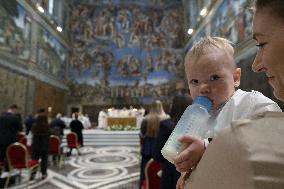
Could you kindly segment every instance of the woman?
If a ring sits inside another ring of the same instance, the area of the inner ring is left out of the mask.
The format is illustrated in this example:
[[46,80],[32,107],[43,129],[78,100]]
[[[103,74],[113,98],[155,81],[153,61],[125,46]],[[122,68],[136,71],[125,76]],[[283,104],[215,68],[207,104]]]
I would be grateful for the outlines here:
[[[48,153],[49,141],[50,129],[48,124],[47,117],[44,113],[45,112],[40,112],[35,122],[32,126],[32,132],[33,136],[32,143],[32,159],[37,159],[35,160],[41,159],[41,163],[40,161],[41,167],[42,179],[45,179],[47,176],[47,169]],[[34,176],[35,175],[32,175],[32,179]]]
[[274,95],[280,100],[284,101],[284,52],[284,1],[282,0],[271,0],[267,1],[263,0],[257,0],[255,3],[255,13],[253,21],[253,38],[257,41],[258,50],[254,62],[252,66],[253,71],[258,72],[265,72],[268,79],[269,84],[272,86]]
[[171,118],[160,122],[160,127],[158,135],[156,140],[156,144],[154,154],[154,159],[162,163],[162,173],[160,189],[174,189],[176,185],[177,181],[180,176],[180,174],[176,169],[174,165],[166,160],[161,154],[161,150],[166,142],[183,113],[188,106],[192,104],[192,98],[187,94],[181,94],[176,96],[175,96],[172,102],[172,106],[171,110],[170,115]]
[[141,158],[140,179],[140,183],[139,188],[141,188],[145,179],[144,169],[145,169],[146,164],[153,156],[155,146],[156,138],[158,134],[160,125],[160,121],[164,120],[169,118],[169,117],[164,111],[161,101],[157,100],[152,104],[149,112],[143,120],[141,126],[140,138],[141,148],[141,152],[142,160]]

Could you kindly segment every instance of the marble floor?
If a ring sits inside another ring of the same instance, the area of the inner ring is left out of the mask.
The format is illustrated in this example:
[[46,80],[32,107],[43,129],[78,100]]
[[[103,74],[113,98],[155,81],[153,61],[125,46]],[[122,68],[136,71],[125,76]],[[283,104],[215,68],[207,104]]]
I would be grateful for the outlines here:
[[[60,169],[58,166],[53,165],[51,160],[48,169],[48,177],[41,181],[39,173],[35,179],[35,180],[29,182],[28,188],[53,189],[134,189],[138,188],[140,155],[139,157],[139,146],[88,146],[80,148],[81,155],[77,155],[77,151],[73,150],[72,155],[66,158]],[[18,182],[16,186],[12,186],[9,188],[17,189],[21,189],[25,187],[27,183],[26,177],[28,177],[27,173],[23,172],[21,182]]]
[[[78,155],[75,150],[72,151],[72,155],[64,158],[65,160],[60,168],[52,163],[50,156],[50,159],[48,169],[48,176],[45,180],[40,179],[41,175],[37,173],[37,177],[32,181],[27,182],[28,175],[28,171],[22,170],[20,182],[18,176],[16,179],[16,183],[9,188],[18,189],[25,188],[27,183],[29,189],[64,189],[138,189],[140,164],[139,131],[106,131],[98,129],[83,130],[83,131],[85,147],[80,148],[81,155]],[[64,136],[62,146],[65,153],[69,151],[66,142],[66,138]],[[64,129],[65,136],[70,130],[68,129]]]

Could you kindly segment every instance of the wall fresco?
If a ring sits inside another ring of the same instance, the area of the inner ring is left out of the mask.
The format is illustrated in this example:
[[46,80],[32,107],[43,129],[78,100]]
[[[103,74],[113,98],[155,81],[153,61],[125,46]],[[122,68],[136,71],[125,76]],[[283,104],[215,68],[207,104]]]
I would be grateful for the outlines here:
[[25,11],[23,7],[19,5],[16,1],[12,0],[10,1],[6,1],[1,3],[0,8],[0,49],[8,52],[21,59],[28,60],[30,56],[31,36],[31,16]]
[[25,112],[26,93],[28,80],[27,78],[16,73],[11,72],[3,69],[0,66],[0,97],[1,101],[0,106],[0,112],[2,112],[6,110],[9,106],[13,104],[17,104],[20,108],[20,112],[24,114]]
[[36,61],[41,68],[46,71],[52,74],[59,79],[64,80],[65,80],[66,76],[66,62],[67,50],[56,38],[43,28],[39,27],[38,35],[37,50],[37,61]]
[[[71,93],[72,97],[76,96],[89,103],[97,103],[97,100],[93,101],[88,98],[96,94],[100,96],[95,98],[107,103],[114,98],[122,97],[135,99],[142,102],[147,95],[152,96],[148,91],[149,86],[160,86],[169,84],[173,85],[177,79],[183,78],[184,73],[183,68],[183,37],[181,34],[183,30],[183,25],[181,5],[180,1],[160,1],[96,1],[95,3],[83,4],[78,4],[74,6],[70,22],[70,26],[72,31],[73,50],[69,66],[69,77],[71,80]],[[159,98],[166,98],[170,94],[161,89],[157,89]],[[87,86],[88,90],[82,91],[82,86]]]
[[[211,22],[206,26],[206,30],[211,31],[212,31],[211,34],[215,36],[221,36],[225,37],[229,39],[233,42],[235,43],[239,43],[245,40],[250,39],[251,39],[251,32],[252,14],[249,8],[250,4],[249,5],[249,1],[245,0],[236,1],[234,0],[226,0],[221,4]],[[214,31],[213,28],[217,28]]]
[[[218,36],[226,38],[230,40],[236,44],[251,39],[252,35],[251,33],[252,29],[251,27],[252,19],[252,14],[250,8],[250,2],[246,0],[241,0],[237,1],[233,0],[224,0],[218,8],[212,17],[195,36],[195,41],[198,41],[200,38],[206,36],[204,35]],[[192,46],[192,43],[188,45],[189,47]]]

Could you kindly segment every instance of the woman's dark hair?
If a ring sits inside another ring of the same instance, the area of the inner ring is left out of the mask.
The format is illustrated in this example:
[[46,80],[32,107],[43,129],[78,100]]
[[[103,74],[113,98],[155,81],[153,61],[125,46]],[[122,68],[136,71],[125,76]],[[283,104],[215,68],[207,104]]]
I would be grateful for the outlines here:
[[181,94],[177,95],[173,98],[171,111],[170,114],[171,118],[174,122],[176,124],[180,118],[187,107],[192,104],[192,99],[190,95],[188,94]]
[[38,135],[48,135],[49,133],[49,127],[47,119],[47,116],[45,115],[39,115],[36,119],[35,123],[33,125],[32,130],[33,134]]
[[12,105],[8,108],[13,109],[18,109],[18,106],[15,104]]
[[264,10],[264,9],[269,11],[270,14],[276,16],[280,18],[284,21],[284,0],[254,0],[254,5],[255,11]]
[[39,115],[36,120],[36,123],[40,125],[48,123],[47,120],[47,116],[45,115]]

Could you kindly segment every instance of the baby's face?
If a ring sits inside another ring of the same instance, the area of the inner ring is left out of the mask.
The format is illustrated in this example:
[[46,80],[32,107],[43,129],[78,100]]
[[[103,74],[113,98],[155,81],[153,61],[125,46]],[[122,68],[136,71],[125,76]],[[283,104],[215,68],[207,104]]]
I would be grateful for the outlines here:
[[198,96],[206,96],[213,101],[213,109],[217,109],[221,105],[227,101],[228,101],[235,91],[235,87],[239,86],[241,72],[239,68],[236,69],[234,66],[234,62],[233,58],[224,53],[219,51],[215,51],[214,53],[210,53],[203,55],[198,59],[191,59],[189,64],[186,68],[187,76],[188,83],[191,95],[194,98]]

